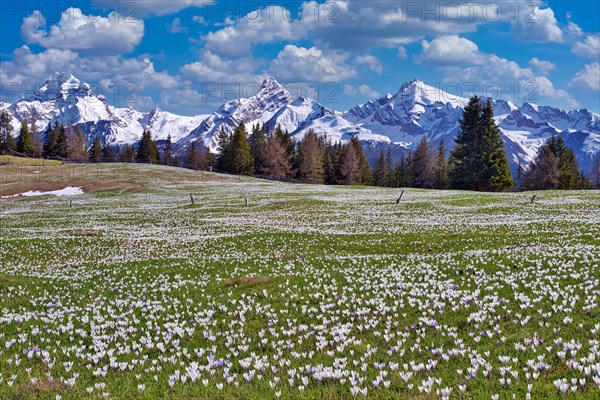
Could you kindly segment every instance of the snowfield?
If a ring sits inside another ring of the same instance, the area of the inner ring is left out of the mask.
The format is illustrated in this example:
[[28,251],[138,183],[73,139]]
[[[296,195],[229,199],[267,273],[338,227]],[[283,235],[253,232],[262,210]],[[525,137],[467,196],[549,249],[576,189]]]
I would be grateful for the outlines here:
[[146,183],[138,189],[83,194],[71,208],[60,197],[13,198],[0,203],[0,398],[125,399],[216,399],[225,398],[312,399],[461,399],[541,399],[550,398],[587,399],[600,398],[600,197],[597,192],[540,192],[532,205],[528,193],[486,194],[445,191],[407,190],[399,205],[394,204],[400,190],[282,184],[143,165],[129,178]]
[[84,194],[83,188],[79,187],[68,187],[59,190],[49,191],[28,191],[23,193],[7,196],[0,196],[0,198],[6,199],[9,198],[13,198],[22,196],[23,197],[30,197],[53,196],[61,197],[66,196],[76,196]]

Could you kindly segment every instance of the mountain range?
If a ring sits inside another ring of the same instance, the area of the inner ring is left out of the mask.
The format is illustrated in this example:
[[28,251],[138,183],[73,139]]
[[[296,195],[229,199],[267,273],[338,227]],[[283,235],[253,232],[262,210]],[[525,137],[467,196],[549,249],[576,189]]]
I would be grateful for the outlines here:
[[[112,107],[104,96],[94,94],[91,86],[68,73],[56,73],[31,95],[12,104],[0,103],[0,110],[7,109],[13,117],[13,126],[17,132],[22,119],[34,122],[41,133],[56,122],[81,127],[90,144],[97,135],[108,144],[129,144],[137,142],[141,137],[143,130],[150,130],[156,140],[165,140],[169,134],[175,144],[184,146],[201,138],[208,147],[216,151],[218,132],[223,128],[231,132],[242,122],[250,130],[255,123],[264,124],[272,130],[278,125],[290,132],[295,139],[300,140],[308,130],[313,129],[319,134],[326,134],[331,140],[344,142],[356,136],[364,143],[368,155],[375,156],[379,150],[391,147],[396,154],[415,148],[424,136],[438,144],[443,138],[448,148],[452,146],[454,137],[458,131],[463,108],[470,99],[456,96],[417,80],[404,83],[397,92],[356,106],[345,112],[335,111],[308,97],[293,97],[287,89],[272,77],[266,78],[254,96],[229,101],[210,115],[181,116],[155,108],[147,113],[130,108]],[[586,109],[568,110],[526,103],[519,105],[500,99],[492,99],[496,122],[500,128],[509,160],[514,167],[519,161],[525,164],[531,161],[544,141],[553,134],[564,138],[566,144],[574,150],[582,168],[587,171],[593,158],[600,150],[600,115]]]

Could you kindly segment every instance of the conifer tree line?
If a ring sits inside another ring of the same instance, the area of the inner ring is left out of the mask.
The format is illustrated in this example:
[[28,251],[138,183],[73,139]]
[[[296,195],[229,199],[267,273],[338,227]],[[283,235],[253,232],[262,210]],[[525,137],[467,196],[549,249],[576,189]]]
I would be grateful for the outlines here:
[[26,120],[22,121],[21,127],[15,138],[10,115],[5,109],[0,115],[0,155],[15,152],[31,157],[44,158],[54,158],[77,161],[108,162],[147,162],[156,164],[160,163],[172,166],[185,166],[197,169],[204,169],[211,165],[213,159],[201,140],[194,143],[188,148],[185,155],[181,157],[177,156],[169,135],[160,153],[157,144],[153,138],[150,131],[144,131],[141,139],[136,145],[128,144],[121,146],[110,145],[100,140],[99,134],[93,137],[91,144],[88,148],[88,139],[79,125],[74,128],[63,124],[56,123],[50,126],[42,136],[36,129],[35,120],[30,123]]
[[567,147],[561,137],[552,136],[540,149],[534,161],[526,168],[519,163],[514,180],[509,169],[509,163],[504,151],[504,144],[500,136],[500,131],[493,118],[493,109],[489,100],[484,104],[475,95],[464,110],[459,132],[455,139],[455,145],[448,160],[445,158],[446,148],[443,139],[436,149],[431,142],[423,138],[416,150],[403,157],[394,167],[389,153],[381,152],[374,166],[373,175],[375,185],[387,187],[410,187],[436,189],[454,189],[487,191],[563,189],[567,190],[600,188],[600,153],[595,156],[589,176],[580,170],[573,150]]
[[407,156],[402,156],[399,162],[393,163],[390,152],[381,152],[374,166],[373,173],[374,185],[384,187],[409,187],[431,189],[447,189],[449,185],[448,176],[450,165],[446,157],[446,147],[443,139],[438,147],[434,146],[433,142],[423,138],[414,152],[410,151]]
[[446,144],[442,139],[437,147],[424,137],[415,150],[403,155],[397,163],[392,160],[391,149],[381,152],[371,168],[361,143],[355,136],[345,144],[334,142],[310,130],[297,142],[278,125],[271,133],[266,126],[254,125],[249,133],[243,123],[233,132],[227,132],[222,128],[218,136],[218,155],[212,154],[200,138],[177,153],[169,136],[160,151],[150,131],[144,131],[141,140],[135,145],[112,146],[102,142],[99,135],[94,136],[91,147],[79,124],[76,128],[57,123],[49,127],[42,137],[35,127],[35,121],[22,121],[21,129],[14,135],[10,115],[6,110],[0,113],[0,153],[16,152],[34,157],[45,157],[98,162],[145,162],[198,169],[214,168],[221,172],[281,179],[294,179],[312,183],[351,185],[372,185],[384,187],[409,187],[431,189],[456,189],[485,191],[571,189],[600,188],[600,153],[594,157],[589,175],[579,168],[575,153],[565,143],[562,137],[552,136],[539,150],[534,160],[527,166],[519,164],[513,180],[498,127],[493,118],[493,110],[489,99],[484,103],[475,95],[465,107],[453,148],[448,158]]
[[361,143],[356,137],[343,145],[339,142],[335,143],[322,136],[317,135],[313,130],[309,130],[297,144],[290,134],[279,126],[271,133],[265,125],[256,124],[252,127],[252,131],[249,136],[244,125],[240,124],[232,134],[221,129],[218,140],[219,153],[216,159],[216,169],[223,172],[247,175],[257,175],[270,178],[295,179],[310,183],[343,184],[351,185],[372,183],[371,171]]
[[566,146],[562,137],[557,137],[553,135],[539,150],[535,158],[526,172],[519,164],[517,184],[522,190],[546,190],[559,189],[566,190],[600,188],[600,153],[596,155],[592,165],[592,169],[589,177],[580,169],[573,150]]

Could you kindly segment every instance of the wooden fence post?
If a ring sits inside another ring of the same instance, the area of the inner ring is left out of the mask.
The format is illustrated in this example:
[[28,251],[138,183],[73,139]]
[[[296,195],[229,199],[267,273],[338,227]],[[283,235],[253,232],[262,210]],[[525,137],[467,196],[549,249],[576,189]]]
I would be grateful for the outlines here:
[[404,190],[403,190],[400,195],[396,202],[396,204],[399,204],[403,196],[404,192]]

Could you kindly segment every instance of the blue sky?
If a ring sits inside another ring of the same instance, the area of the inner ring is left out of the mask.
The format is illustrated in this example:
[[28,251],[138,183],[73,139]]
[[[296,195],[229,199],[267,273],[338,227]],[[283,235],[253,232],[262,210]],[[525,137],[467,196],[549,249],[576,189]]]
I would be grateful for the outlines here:
[[156,106],[172,112],[187,115],[212,112],[225,101],[252,95],[266,76],[273,75],[293,93],[315,98],[332,109],[343,111],[355,105],[396,91],[404,82],[415,79],[466,97],[473,94],[499,96],[519,104],[525,101],[569,109],[585,107],[600,113],[600,4],[597,0],[577,1],[506,0],[496,1],[292,1],[286,2],[197,0],[139,0],[55,1],[51,2],[3,0],[0,4],[0,101],[11,102],[30,93],[55,71],[69,72],[90,83],[113,104],[147,110]]

